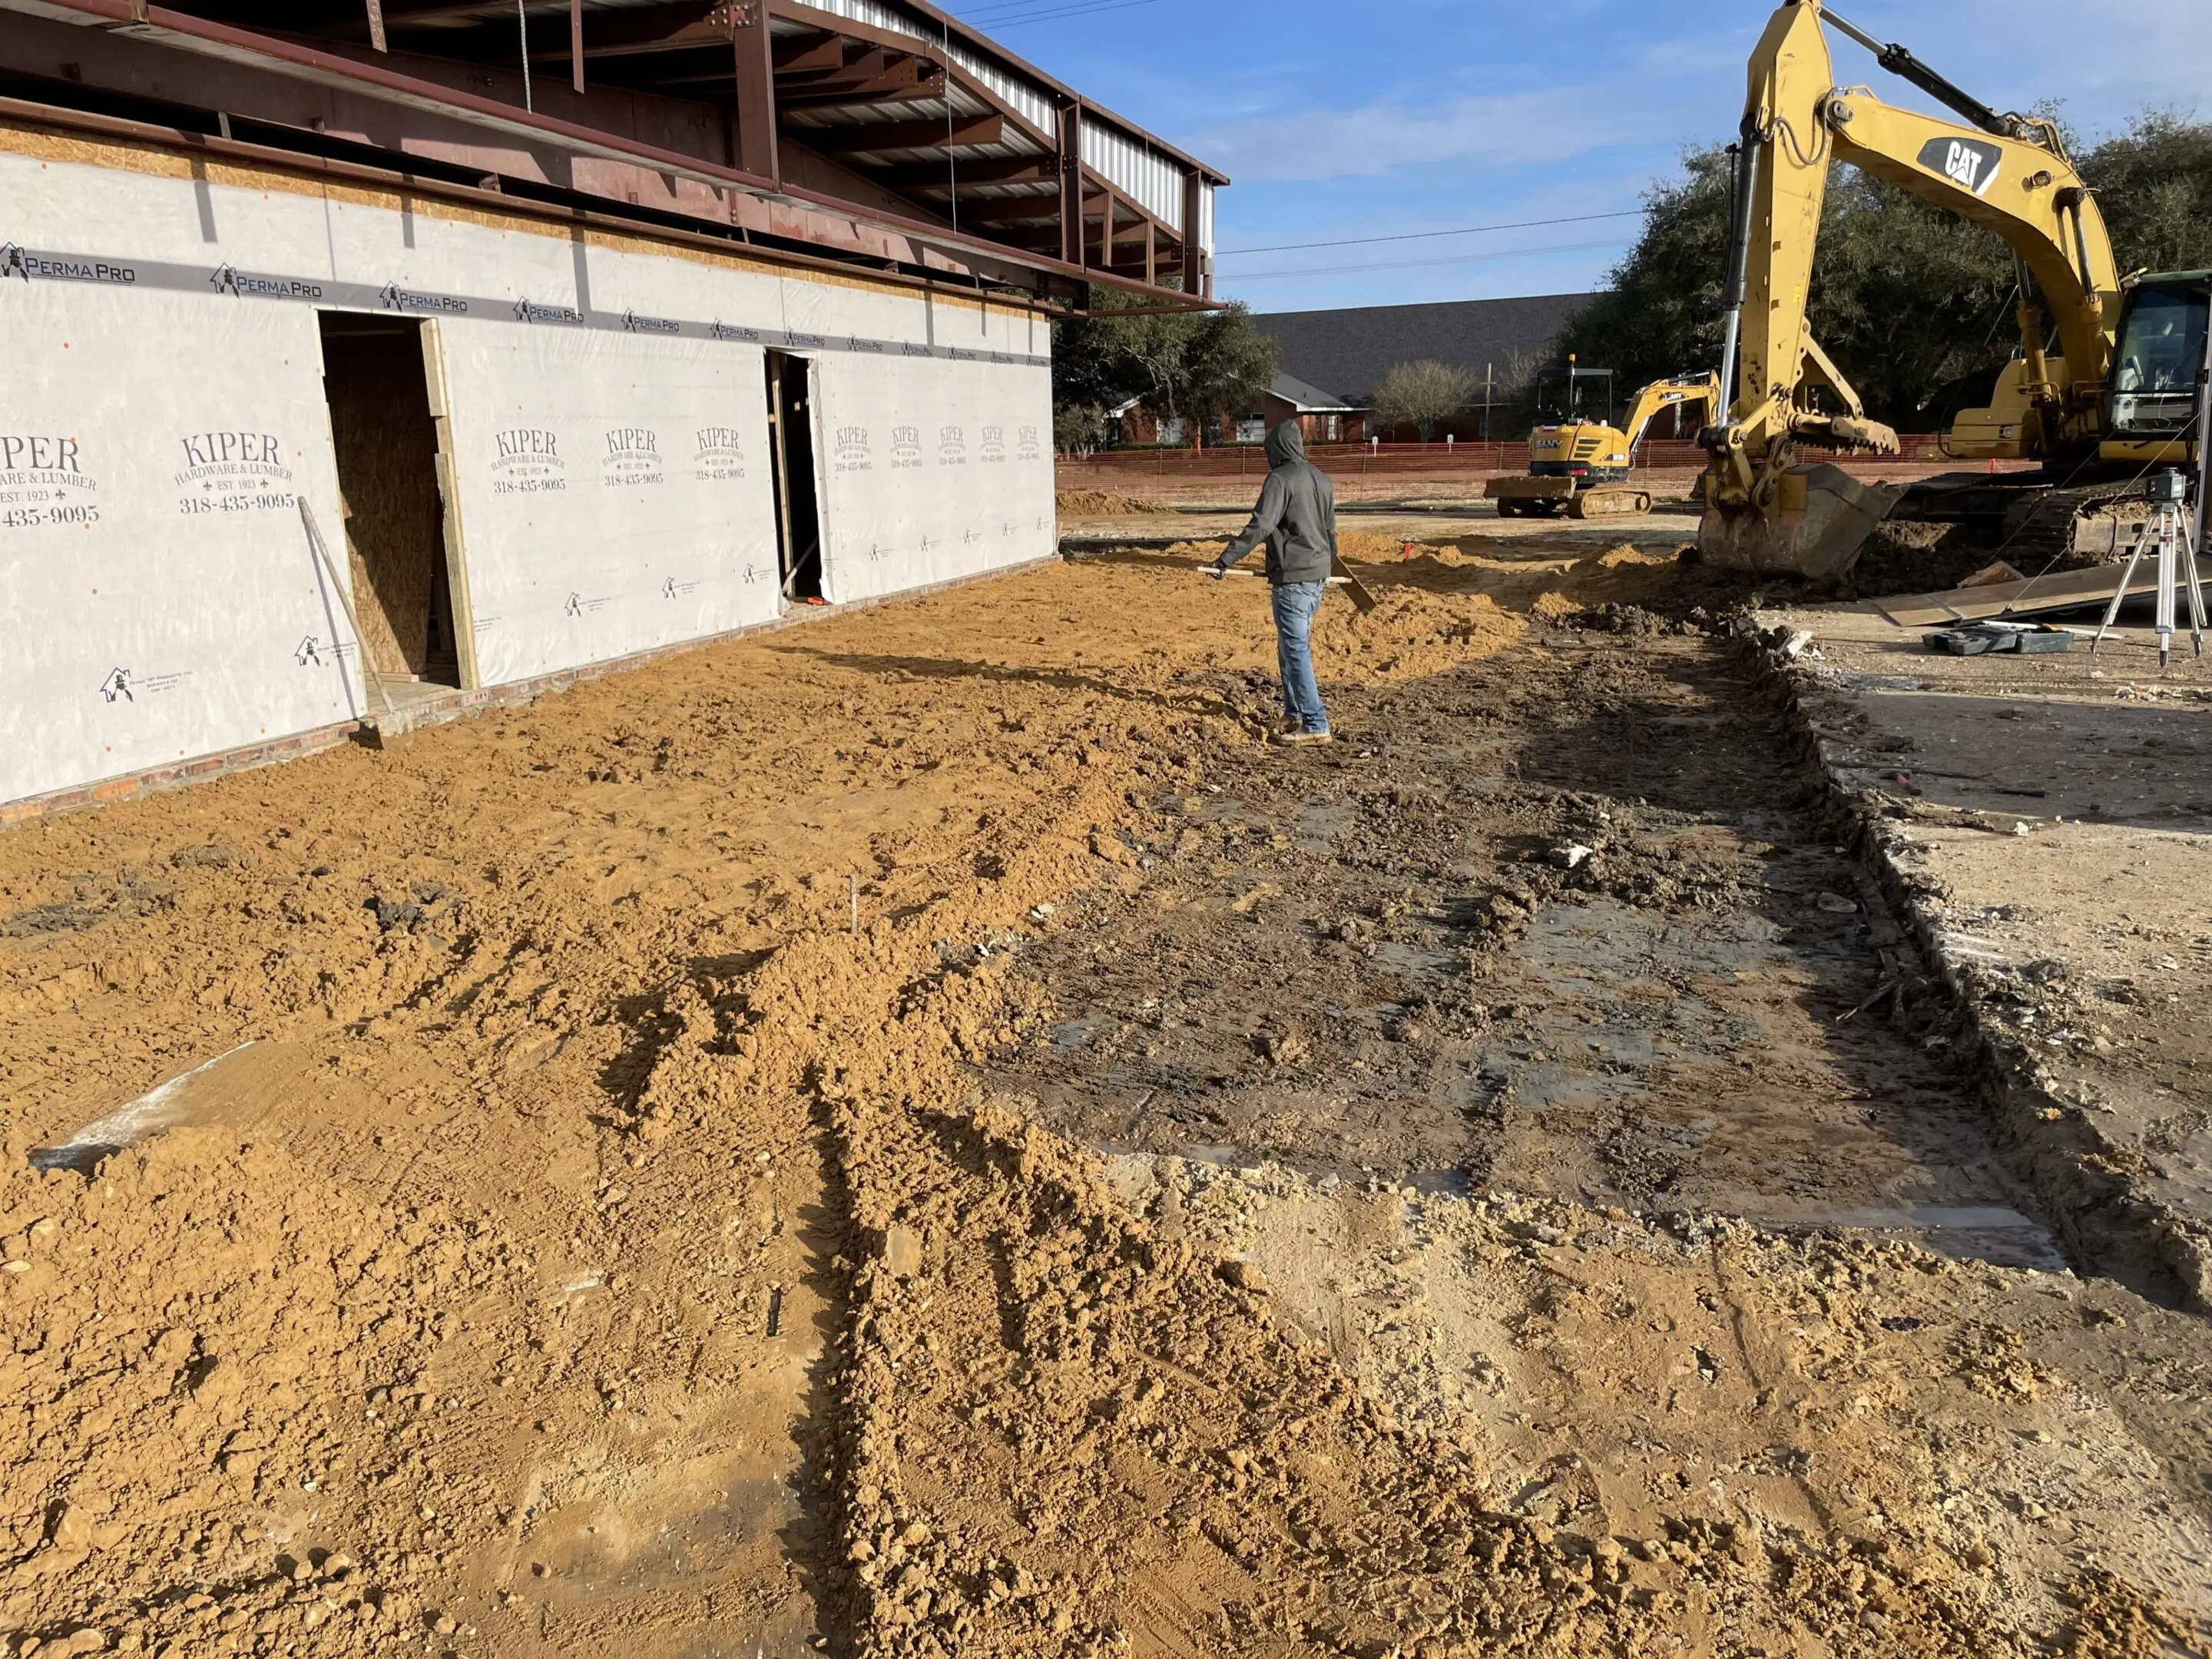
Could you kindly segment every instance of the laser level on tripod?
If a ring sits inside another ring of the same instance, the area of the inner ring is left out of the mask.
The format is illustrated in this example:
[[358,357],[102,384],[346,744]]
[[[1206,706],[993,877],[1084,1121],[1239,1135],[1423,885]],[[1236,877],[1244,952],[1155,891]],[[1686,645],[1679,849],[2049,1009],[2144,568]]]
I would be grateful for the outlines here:
[[2150,511],[2131,550],[2123,575],[2090,647],[2094,653],[2112,625],[2146,550],[2154,550],[2158,561],[2154,628],[2158,636],[2160,667],[2169,665],[2180,586],[2185,584],[2190,606],[2190,632],[2196,656],[2202,658],[2206,623],[2204,600],[2197,567],[2196,539],[2182,507],[2190,496],[2186,479],[2178,469],[2166,468],[2151,474],[2146,482]]

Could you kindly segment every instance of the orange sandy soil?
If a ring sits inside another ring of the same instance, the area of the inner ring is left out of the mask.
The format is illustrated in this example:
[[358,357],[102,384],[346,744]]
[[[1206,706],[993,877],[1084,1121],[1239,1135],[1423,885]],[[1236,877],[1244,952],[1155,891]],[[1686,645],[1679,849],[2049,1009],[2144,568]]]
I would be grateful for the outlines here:
[[[1842,1237],[1802,1238],[1511,1200],[1419,1208],[1388,1182],[1324,1188],[1290,1173],[1106,1162],[980,1085],[976,1061],[1052,1016],[1052,988],[1020,970],[1075,907],[1139,902],[1164,795],[1199,791],[1218,764],[1264,763],[1273,656],[1261,584],[1204,588],[1164,557],[1056,567],[691,654],[495,715],[20,830],[0,839],[0,1652],[321,1655],[1270,1654],[2166,1655],[2204,1652],[2204,1328],[2107,1288]],[[1319,643],[1333,684],[1438,686],[1474,664],[1544,660],[1539,618],[1669,580],[1663,557],[1483,557],[1437,548],[1407,568],[1370,566],[1384,606],[1357,624],[1333,609]],[[1386,1299],[1419,1281],[1442,1310],[1327,1322],[1298,1299],[1318,1251]],[[111,1152],[42,1170],[28,1157],[190,1071]],[[2110,1550],[2093,1560],[2027,1492],[2094,1492]],[[1465,1388],[1376,1358],[1425,1328],[1484,1379]],[[2112,1401],[2120,1343],[2167,1403],[2160,1439]],[[1633,1402],[1682,1395],[1674,1449],[1620,1438]],[[1951,1336],[1891,1336],[1898,1308]],[[1601,1495],[1547,1506],[1529,1484]]]

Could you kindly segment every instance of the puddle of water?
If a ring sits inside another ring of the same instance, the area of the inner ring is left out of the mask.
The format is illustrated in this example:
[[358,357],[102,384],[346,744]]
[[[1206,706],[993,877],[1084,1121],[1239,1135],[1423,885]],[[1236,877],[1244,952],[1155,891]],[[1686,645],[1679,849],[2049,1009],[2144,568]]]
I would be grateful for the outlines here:
[[1115,1029],[1118,1023],[1113,1017],[1102,1013],[1089,1013],[1054,1025],[1048,1030],[1048,1041],[1056,1050],[1066,1052],[1085,1047]]
[[1316,857],[1328,857],[1334,853],[1335,842],[1358,825],[1363,813],[1357,804],[1348,799],[1309,797],[1299,802],[1292,820],[1291,835],[1294,844],[1303,852]]

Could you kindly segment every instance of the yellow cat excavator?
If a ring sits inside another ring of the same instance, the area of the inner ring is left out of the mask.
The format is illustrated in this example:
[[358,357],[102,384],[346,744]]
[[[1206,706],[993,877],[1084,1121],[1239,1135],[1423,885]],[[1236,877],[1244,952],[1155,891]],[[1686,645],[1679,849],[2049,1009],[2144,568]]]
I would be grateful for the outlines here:
[[[2069,545],[2075,515],[2118,494],[2145,465],[2187,461],[2206,330],[2206,272],[2122,279],[2095,199],[2075,169],[2054,121],[1996,112],[1926,67],[1901,46],[1882,44],[1813,0],[1789,0],[1772,14],[1752,59],[1735,168],[1722,381],[1734,394],[1725,419],[1699,434],[1708,453],[1699,547],[1705,560],[1725,567],[1822,578],[1848,568],[1875,526],[1889,514],[1996,525],[2031,550]],[[2019,352],[2000,375],[1990,407],[1960,412],[1947,437],[1947,453],[1961,459],[2026,459],[2044,462],[2042,471],[1957,475],[1918,484],[1901,508],[1899,487],[1863,483],[1807,452],[1896,453],[1896,434],[1875,420],[1808,329],[1807,303],[1830,163],[1843,161],[1996,234],[2013,249],[2020,269]],[[1888,106],[1864,87],[1836,84],[1823,22],[1874,52],[1881,64],[1964,118],[1966,125]]]
[[[1612,370],[1580,368],[1571,355],[1565,369],[1541,370],[1538,380],[1538,406],[1553,417],[1532,429],[1529,439],[1531,459],[1527,475],[1491,478],[1486,484],[1486,497],[1498,501],[1500,516],[1551,515],[1562,511],[1577,520],[1650,511],[1650,493],[1629,483],[1634,449],[1652,418],[1668,408],[1696,409],[1703,423],[1721,412],[1720,382],[1715,373],[1653,381],[1638,390],[1622,428],[1610,424]],[[1594,401],[1584,396],[1585,384],[1605,388]]]

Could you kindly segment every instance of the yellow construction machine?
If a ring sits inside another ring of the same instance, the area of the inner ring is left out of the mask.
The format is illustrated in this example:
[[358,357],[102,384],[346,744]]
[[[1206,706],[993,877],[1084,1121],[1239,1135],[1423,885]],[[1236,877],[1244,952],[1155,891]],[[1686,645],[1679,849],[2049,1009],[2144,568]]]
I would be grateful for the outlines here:
[[1485,496],[1498,501],[1500,516],[1552,515],[1561,512],[1577,519],[1650,512],[1652,497],[1629,483],[1634,448],[1654,416],[1670,407],[1695,407],[1707,421],[1720,412],[1719,377],[1714,374],[1654,381],[1638,391],[1623,428],[1611,425],[1612,370],[1581,368],[1571,355],[1565,368],[1543,370],[1537,379],[1540,423],[1530,434],[1531,460],[1527,475],[1489,479]]
[[[1813,0],[1790,0],[1772,14],[1749,65],[1747,100],[1736,146],[1722,381],[1734,394],[1725,420],[1699,434],[1708,453],[1699,549],[1716,565],[1822,578],[1846,570],[1876,525],[1889,514],[1997,526],[2024,552],[2071,546],[2077,515],[2123,492],[2146,465],[2187,462],[2206,332],[2206,273],[2122,278],[2094,198],[2076,173],[2055,121],[1993,112],[1894,45],[1882,44]],[[1807,452],[1896,453],[1896,434],[1868,416],[1860,398],[1808,330],[1807,303],[1830,163],[1843,161],[1995,233],[2012,248],[2020,267],[2019,351],[2000,376],[1990,407],[1960,412],[1946,439],[1947,453],[1961,459],[2029,459],[2044,468],[1926,480],[1900,508],[1900,487],[1863,483]],[[1874,52],[1879,63],[1963,118],[1967,125],[1888,106],[1864,87],[1836,84],[1823,22]]]

